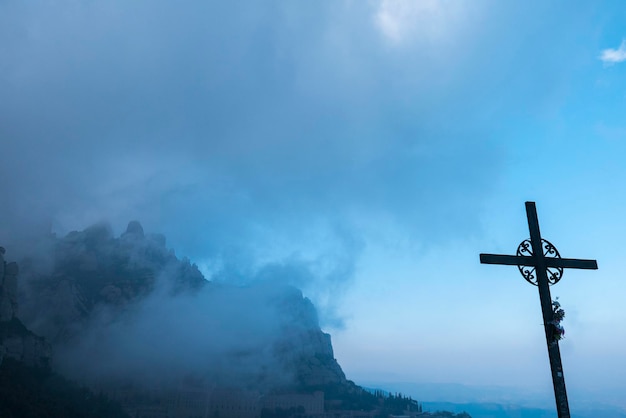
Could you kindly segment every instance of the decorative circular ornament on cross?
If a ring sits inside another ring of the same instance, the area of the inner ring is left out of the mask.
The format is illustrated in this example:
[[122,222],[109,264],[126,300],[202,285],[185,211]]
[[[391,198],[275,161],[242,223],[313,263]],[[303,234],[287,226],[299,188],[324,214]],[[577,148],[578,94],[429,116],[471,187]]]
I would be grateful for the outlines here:
[[[534,266],[530,266],[518,265],[518,268],[523,277],[530,283],[536,286],[538,285]],[[544,257],[551,258],[562,258],[554,245],[548,241],[542,238],[541,240],[543,253]],[[561,278],[563,274],[563,268],[559,267],[546,267],[549,285],[556,284]],[[532,246],[530,238],[522,241],[518,247],[516,255],[520,256],[533,256]]]

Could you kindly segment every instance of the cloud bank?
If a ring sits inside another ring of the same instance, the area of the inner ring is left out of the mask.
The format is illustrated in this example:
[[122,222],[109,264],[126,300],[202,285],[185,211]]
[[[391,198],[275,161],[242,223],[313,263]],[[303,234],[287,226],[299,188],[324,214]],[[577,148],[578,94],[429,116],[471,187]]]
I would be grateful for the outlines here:
[[322,2],[295,5],[272,1],[243,9],[225,2],[189,2],[182,6],[160,1],[112,2],[102,3],[5,3],[0,6],[0,52],[4,58],[0,70],[0,186],[5,197],[0,208],[0,240],[18,254],[20,239],[50,228],[61,234],[107,219],[120,232],[129,220],[139,219],[147,229],[163,232],[176,250],[203,266],[203,272],[234,280],[276,263],[299,259],[321,272],[310,279],[332,289],[318,299],[330,298],[355,272],[360,251],[372,239],[394,242],[399,234],[428,244],[474,233],[472,225],[498,171],[498,154],[477,110],[489,91],[463,87],[467,79],[478,85],[487,77],[474,71],[461,45],[451,44],[443,52],[435,42],[390,49],[375,21],[382,11],[399,20],[395,6],[384,3]]

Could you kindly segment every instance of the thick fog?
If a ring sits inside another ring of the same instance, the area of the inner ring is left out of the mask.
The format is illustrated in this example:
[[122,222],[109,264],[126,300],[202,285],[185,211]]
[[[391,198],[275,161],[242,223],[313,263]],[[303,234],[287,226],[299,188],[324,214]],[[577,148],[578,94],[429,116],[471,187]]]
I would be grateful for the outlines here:
[[[318,2],[309,5],[274,2],[242,6],[220,2],[115,2],[3,3],[0,7],[0,138],[0,185],[4,196],[0,211],[0,239],[7,247],[44,229],[64,233],[107,219],[119,233],[130,219],[139,219],[147,229],[163,232],[178,252],[188,256],[209,271],[230,271],[242,277],[266,262],[292,258],[333,263],[356,257],[368,238],[397,239],[388,232],[402,230],[410,237],[438,241],[453,234],[471,234],[463,220],[476,215],[497,167],[489,136],[471,122],[473,103],[482,100],[459,83],[460,72],[449,66],[449,55],[422,40],[407,53],[400,53],[381,28],[381,6],[374,2]],[[450,94],[440,95],[432,77],[444,71]],[[443,39],[453,51],[457,47],[450,39]],[[351,276],[353,268],[345,267],[343,276]]]
[[297,332],[305,331],[307,326],[316,327],[315,320],[297,322],[284,304],[298,299],[284,287],[256,285],[249,288],[204,288],[200,292],[180,294],[174,297],[169,292],[165,277],[163,284],[145,299],[135,302],[122,311],[114,307],[102,308],[94,312],[82,332],[65,342],[55,344],[54,368],[69,377],[94,385],[116,382],[130,382],[159,387],[176,385],[186,378],[191,377],[227,387],[261,388],[296,383],[295,370],[289,370],[274,349],[284,339],[296,338],[289,331],[295,332],[289,325],[298,327]]

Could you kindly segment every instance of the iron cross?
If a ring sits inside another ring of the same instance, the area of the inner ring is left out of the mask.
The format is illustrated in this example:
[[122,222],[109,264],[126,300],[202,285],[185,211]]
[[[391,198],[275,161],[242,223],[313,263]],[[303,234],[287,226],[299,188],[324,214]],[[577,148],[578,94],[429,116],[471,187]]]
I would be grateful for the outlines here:
[[480,263],[487,264],[516,265],[526,280],[530,283],[538,287],[543,317],[545,334],[547,343],[557,410],[559,418],[570,418],[566,389],[558,341],[554,335],[552,300],[550,294],[549,285],[557,283],[562,277],[564,268],[591,269],[598,269],[596,260],[589,260],[561,258],[556,248],[549,242],[541,237],[536,209],[534,202],[525,202],[530,236],[520,244],[515,255],[480,254]]

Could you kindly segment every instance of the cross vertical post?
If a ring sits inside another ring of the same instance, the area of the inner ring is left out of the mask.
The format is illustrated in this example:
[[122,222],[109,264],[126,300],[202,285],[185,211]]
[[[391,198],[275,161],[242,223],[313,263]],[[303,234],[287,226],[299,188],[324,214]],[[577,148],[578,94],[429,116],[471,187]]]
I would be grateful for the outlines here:
[[555,336],[554,312],[549,288],[549,284],[555,284],[561,279],[564,268],[590,269],[598,269],[596,260],[589,260],[561,258],[559,253],[551,243],[541,237],[535,203],[530,201],[525,203],[530,235],[530,239],[522,242],[519,246],[515,256],[510,255],[480,254],[480,261],[484,264],[516,265],[526,280],[530,283],[538,287],[550,364],[558,418],[570,418],[570,414],[558,340]]
[[570,414],[563,371],[558,341],[553,341],[553,330],[551,326],[553,319],[552,299],[550,294],[548,278],[546,271],[546,266],[535,203],[533,202],[525,202],[531,242],[537,277],[537,284],[543,316],[544,326],[551,370],[557,410],[559,418],[570,418]]

